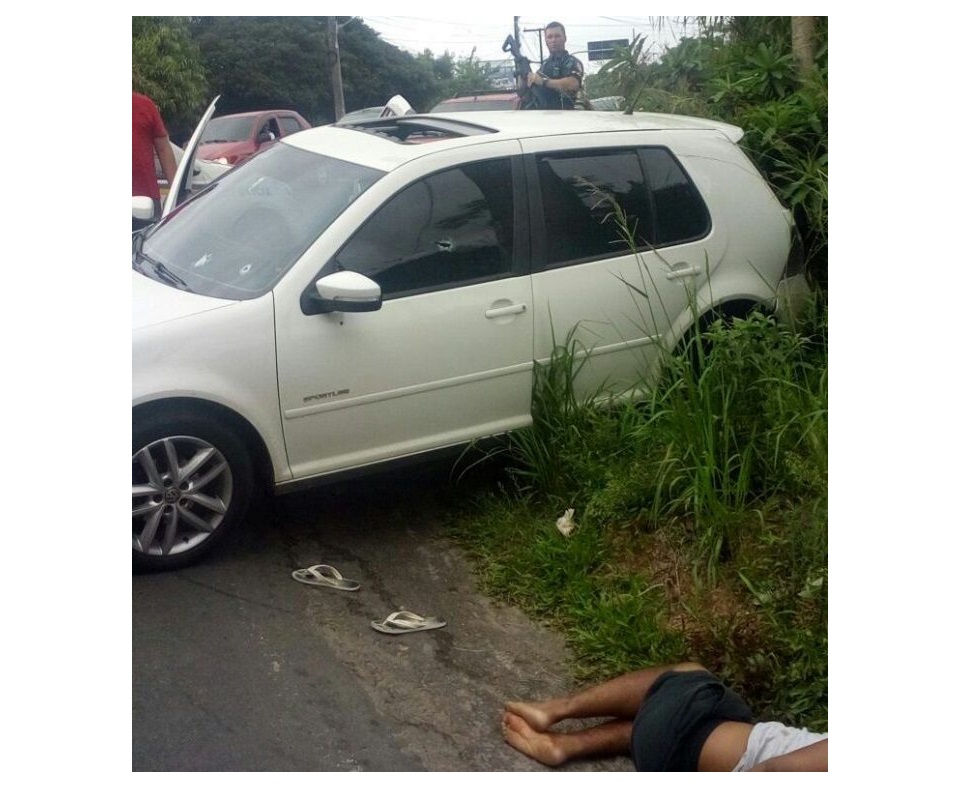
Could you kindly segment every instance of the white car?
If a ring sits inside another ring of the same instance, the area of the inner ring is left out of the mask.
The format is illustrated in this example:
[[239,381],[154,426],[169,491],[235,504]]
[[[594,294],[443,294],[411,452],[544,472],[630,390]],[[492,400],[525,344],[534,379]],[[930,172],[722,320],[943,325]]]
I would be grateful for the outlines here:
[[[573,328],[588,352],[576,386],[582,392],[631,393],[662,351],[686,335],[698,311],[745,312],[755,304],[774,309],[782,287],[803,280],[795,262],[792,218],[738,146],[742,130],[719,122],[678,116],[603,112],[532,111],[388,117],[351,127],[325,126],[292,135],[240,165],[133,239],[133,554],[137,566],[174,569],[206,554],[244,515],[252,493],[265,489],[280,493],[349,473],[356,474],[530,425],[533,362],[545,360]],[[614,220],[615,207],[626,214],[636,250],[622,236]]]
[[[191,184],[191,195],[206,187],[216,179],[229,170],[232,166],[212,161],[196,158],[193,164],[193,174]],[[160,162],[155,154],[155,169],[162,201],[163,202],[169,191],[169,184],[163,173]],[[176,165],[180,163],[184,155],[184,150],[174,143],[170,143]]]

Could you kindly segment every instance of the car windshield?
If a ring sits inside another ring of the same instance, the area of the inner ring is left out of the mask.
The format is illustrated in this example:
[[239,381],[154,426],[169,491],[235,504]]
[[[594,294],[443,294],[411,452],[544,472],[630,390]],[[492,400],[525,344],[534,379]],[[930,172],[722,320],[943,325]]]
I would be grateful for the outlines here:
[[203,133],[201,143],[222,142],[235,142],[250,139],[255,118],[250,116],[244,117],[226,117],[211,118]]
[[133,263],[147,273],[158,268],[141,265],[145,259],[178,277],[188,290],[205,295],[233,299],[255,298],[268,291],[336,218],[385,173],[381,171],[281,144],[267,149],[236,168],[178,208],[146,234]]

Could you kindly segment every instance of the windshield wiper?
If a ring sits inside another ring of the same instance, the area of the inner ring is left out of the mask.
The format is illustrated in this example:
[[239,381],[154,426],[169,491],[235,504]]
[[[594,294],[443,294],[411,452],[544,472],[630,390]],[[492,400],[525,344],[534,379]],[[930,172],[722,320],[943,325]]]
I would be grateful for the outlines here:
[[136,262],[139,259],[148,263],[151,267],[151,272],[160,280],[183,290],[191,291],[186,282],[173,272],[161,262],[153,259],[141,252],[140,247],[135,253]]

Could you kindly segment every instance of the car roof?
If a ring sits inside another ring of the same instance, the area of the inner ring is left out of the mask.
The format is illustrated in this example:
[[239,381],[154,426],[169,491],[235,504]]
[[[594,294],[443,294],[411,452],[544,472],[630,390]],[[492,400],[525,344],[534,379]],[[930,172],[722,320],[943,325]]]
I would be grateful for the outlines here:
[[715,120],[679,115],[651,113],[628,114],[611,111],[530,110],[526,111],[492,111],[421,114],[375,119],[348,126],[331,125],[309,129],[284,138],[281,142],[313,152],[389,171],[409,161],[425,156],[432,150],[461,148],[487,141],[526,139],[557,135],[670,130],[694,131],[701,130],[718,132],[736,143],[743,135],[742,128]]

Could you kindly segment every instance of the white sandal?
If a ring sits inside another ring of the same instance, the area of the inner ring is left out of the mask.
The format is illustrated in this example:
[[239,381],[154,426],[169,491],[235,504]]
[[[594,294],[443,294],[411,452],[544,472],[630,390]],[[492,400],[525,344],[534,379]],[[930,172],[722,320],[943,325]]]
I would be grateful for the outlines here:
[[435,617],[426,617],[404,610],[400,610],[389,615],[382,621],[371,621],[370,626],[379,632],[394,635],[409,633],[417,631],[438,629],[446,626],[446,622]]
[[336,568],[328,565],[319,564],[303,569],[293,571],[292,576],[296,581],[313,586],[331,588],[344,591],[356,591],[360,589],[360,582],[344,578]]

